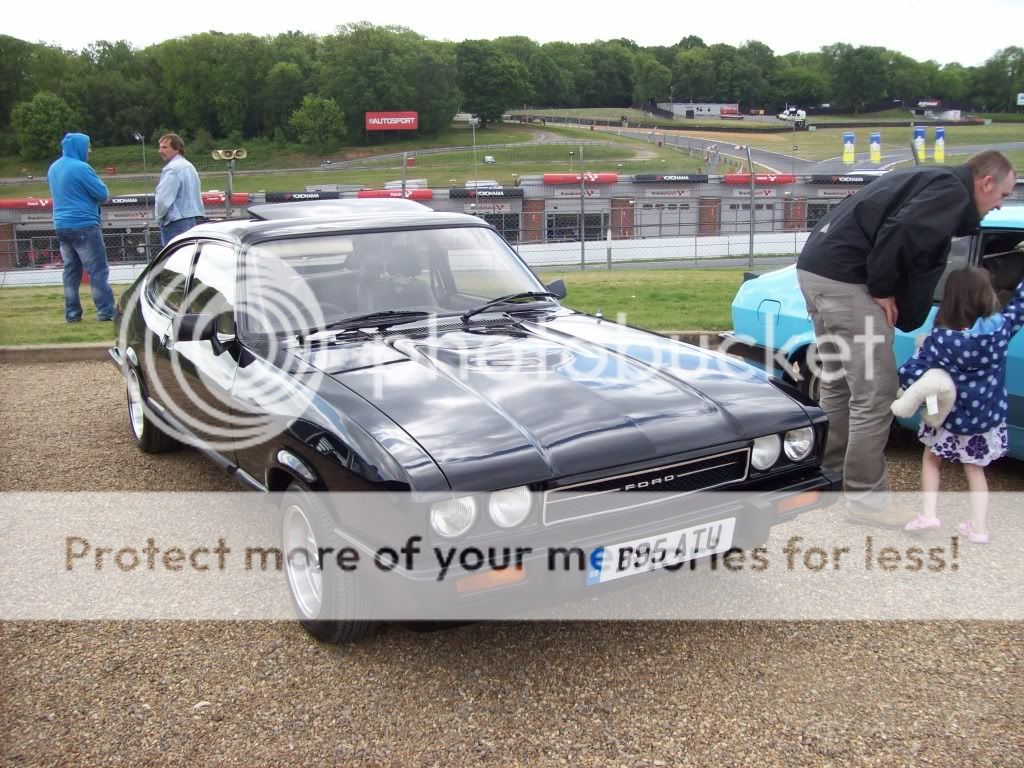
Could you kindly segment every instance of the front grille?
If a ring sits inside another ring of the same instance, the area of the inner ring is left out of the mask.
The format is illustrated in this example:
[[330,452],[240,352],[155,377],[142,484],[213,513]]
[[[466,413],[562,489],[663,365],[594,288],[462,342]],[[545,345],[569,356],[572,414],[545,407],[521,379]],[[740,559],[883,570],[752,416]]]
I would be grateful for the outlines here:
[[[734,451],[671,465],[631,472],[548,490],[544,495],[544,524],[546,525],[643,506],[647,503],[658,503],[687,494],[718,487],[746,479],[750,449],[745,448]],[[646,492],[655,494],[650,502],[638,501],[638,495]]]

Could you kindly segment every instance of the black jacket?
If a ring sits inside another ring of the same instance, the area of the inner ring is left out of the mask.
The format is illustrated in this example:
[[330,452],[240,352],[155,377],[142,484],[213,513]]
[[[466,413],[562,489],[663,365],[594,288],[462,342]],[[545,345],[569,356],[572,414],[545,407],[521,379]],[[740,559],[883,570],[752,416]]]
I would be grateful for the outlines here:
[[797,261],[797,268],[837,281],[866,285],[871,296],[878,298],[896,297],[899,314],[898,328],[912,331],[923,323],[932,304],[932,294],[945,267],[951,237],[972,234],[980,222],[974,198],[972,174],[967,166],[949,167],[932,166],[887,173],[845,200],[820,221],[811,233]]

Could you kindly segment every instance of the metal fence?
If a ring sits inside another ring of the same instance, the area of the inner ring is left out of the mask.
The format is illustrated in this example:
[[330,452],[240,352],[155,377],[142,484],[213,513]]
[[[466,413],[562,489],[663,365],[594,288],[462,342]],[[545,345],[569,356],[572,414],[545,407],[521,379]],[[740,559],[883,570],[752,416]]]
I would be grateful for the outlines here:
[[[773,267],[793,261],[807,236],[806,232],[763,231],[755,233],[753,255],[748,231],[738,231],[710,236],[699,236],[693,227],[676,226],[670,229],[657,224],[635,229],[632,237],[624,237],[607,226],[606,216],[586,214],[585,241],[580,242],[578,216],[558,219],[545,231],[507,230],[503,233],[527,264],[536,269],[577,268],[627,269],[648,266],[683,268],[722,266],[760,268]],[[0,287],[61,285],[63,264],[55,235],[50,232],[27,235],[13,240],[0,240],[0,254],[13,254],[13,267],[0,272]],[[135,232],[111,232],[103,234],[112,283],[132,282],[160,249],[158,229],[146,229]]]

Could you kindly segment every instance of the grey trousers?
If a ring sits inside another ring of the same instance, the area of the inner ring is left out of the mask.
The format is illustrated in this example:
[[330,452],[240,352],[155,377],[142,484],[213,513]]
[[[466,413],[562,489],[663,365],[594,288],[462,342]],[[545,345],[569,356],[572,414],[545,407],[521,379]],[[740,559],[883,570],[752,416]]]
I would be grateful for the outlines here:
[[821,388],[820,405],[831,420],[823,464],[828,468],[842,473],[846,499],[879,510],[888,508],[890,502],[886,477],[885,449],[893,416],[890,409],[898,388],[898,378],[893,349],[894,330],[887,325],[883,311],[872,299],[865,285],[842,283],[798,269],[798,280],[812,321],[821,364]]

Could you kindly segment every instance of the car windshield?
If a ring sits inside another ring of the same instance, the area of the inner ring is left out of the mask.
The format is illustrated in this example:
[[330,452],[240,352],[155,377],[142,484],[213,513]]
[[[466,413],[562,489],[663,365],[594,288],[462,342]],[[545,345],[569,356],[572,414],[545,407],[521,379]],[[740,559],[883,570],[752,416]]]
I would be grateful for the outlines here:
[[[496,232],[486,227],[452,227],[319,235],[268,241],[249,247],[243,258],[242,280],[248,331],[259,334],[302,333],[372,313],[418,311],[440,315],[458,315],[498,297],[527,292],[544,292],[544,287]],[[538,297],[537,302],[553,302],[548,298]]]

